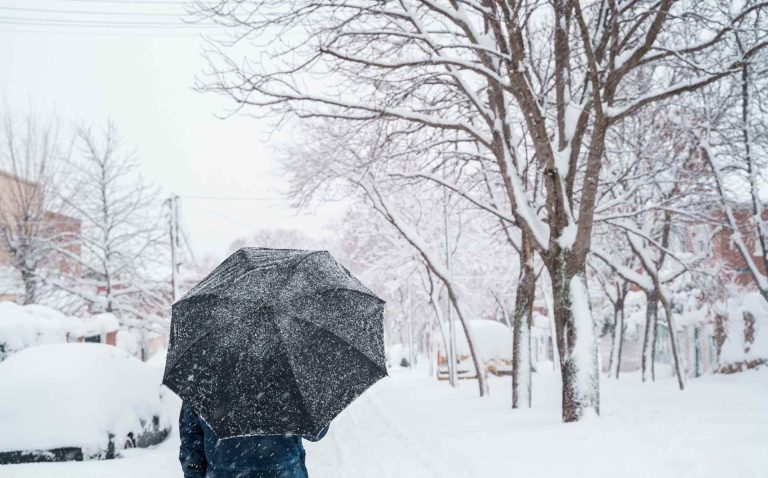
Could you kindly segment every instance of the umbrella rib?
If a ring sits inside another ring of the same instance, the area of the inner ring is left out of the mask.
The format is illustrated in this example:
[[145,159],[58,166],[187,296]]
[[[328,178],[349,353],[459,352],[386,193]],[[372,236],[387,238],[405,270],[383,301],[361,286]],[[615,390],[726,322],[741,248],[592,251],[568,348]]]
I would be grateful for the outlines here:
[[296,385],[296,389],[298,392],[301,402],[302,407],[311,424],[314,430],[315,421],[307,406],[305,398],[298,381],[296,375],[293,364],[292,357],[285,346],[285,342],[282,330],[279,323],[273,318],[273,320],[280,336],[280,348],[287,360],[290,371]]
[[292,314],[285,314],[290,317],[295,319],[309,324],[320,329],[325,331],[335,337],[349,346],[349,347],[357,352],[364,357],[369,361],[374,364],[375,367],[381,369],[380,365],[376,361],[370,357],[364,352],[352,344],[344,338],[335,333],[331,330],[316,323],[300,317],[296,316]]
[[175,359],[170,363],[168,367],[168,371],[172,371],[173,369],[184,356],[192,349],[195,344],[204,338],[213,333],[214,332],[209,330],[193,340],[181,353],[177,355]]
[[342,291],[346,291],[373,299],[380,304],[385,304],[386,302],[372,293],[347,287],[338,287],[336,288],[330,288],[321,290],[316,292],[317,295],[321,295],[330,292]]
[[[200,340],[205,337],[215,332],[213,330],[209,330],[193,341],[185,348],[171,364],[171,368],[176,365],[177,362]],[[217,297],[213,294],[207,293],[194,297],[198,299],[202,297]],[[181,298],[177,303],[187,300],[187,298]],[[259,309],[264,306],[260,305]]]

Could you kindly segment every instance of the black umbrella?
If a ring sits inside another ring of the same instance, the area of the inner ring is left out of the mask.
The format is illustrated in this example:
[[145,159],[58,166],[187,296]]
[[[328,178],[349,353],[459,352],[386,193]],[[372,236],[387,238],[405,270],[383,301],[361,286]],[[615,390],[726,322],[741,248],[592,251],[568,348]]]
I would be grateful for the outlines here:
[[386,373],[383,345],[383,302],[325,251],[253,248],[242,248],[219,265],[213,272],[173,305],[170,343],[163,383],[175,392],[207,422],[220,438],[244,435],[317,434],[344,408]]

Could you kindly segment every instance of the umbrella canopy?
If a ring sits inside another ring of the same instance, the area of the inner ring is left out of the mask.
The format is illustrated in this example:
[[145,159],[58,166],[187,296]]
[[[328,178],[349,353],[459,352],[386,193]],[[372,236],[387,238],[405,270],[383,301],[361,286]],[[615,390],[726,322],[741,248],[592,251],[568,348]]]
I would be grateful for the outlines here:
[[244,435],[317,434],[344,408],[369,387],[386,374],[383,340],[383,302],[325,251],[252,248],[242,248],[228,258],[210,274],[173,305],[170,343],[163,383],[175,392],[197,412],[221,438]]

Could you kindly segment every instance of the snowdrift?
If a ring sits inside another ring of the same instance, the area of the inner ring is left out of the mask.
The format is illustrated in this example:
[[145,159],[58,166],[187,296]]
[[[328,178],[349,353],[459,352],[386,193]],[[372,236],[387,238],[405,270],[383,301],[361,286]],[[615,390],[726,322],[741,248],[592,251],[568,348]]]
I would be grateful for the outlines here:
[[74,459],[110,457],[111,452],[127,447],[147,445],[162,440],[167,434],[168,418],[163,417],[158,371],[114,346],[91,343],[70,343],[31,347],[16,353],[0,364],[0,456],[5,452],[25,452],[48,451],[61,448],[77,448],[83,453]]

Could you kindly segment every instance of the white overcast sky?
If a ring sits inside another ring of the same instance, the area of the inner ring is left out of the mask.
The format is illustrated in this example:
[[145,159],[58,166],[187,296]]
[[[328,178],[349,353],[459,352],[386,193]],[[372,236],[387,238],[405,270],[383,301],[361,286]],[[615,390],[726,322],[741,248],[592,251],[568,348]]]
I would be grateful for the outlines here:
[[341,206],[327,207],[298,215],[283,201],[279,191],[286,188],[274,159],[273,141],[289,141],[285,134],[269,139],[269,125],[264,121],[242,116],[219,119],[233,105],[222,97],[194,92],[194,77],[202,72],[206,62],[201,55],[202,40],[193,30],[177,28],[128,28],[121,24],[104,27],[72,26],[71,22],[117,22],[182,23],[174,16],[161,16],[156,14],[184,14],[183,5],[170,2],[95,0],[0,0],[0,102],[16,112],[25,112],[31,104],[37,109],[53,110],[64,120],[99,124],[110,118],[115,121],[125,142],[137,149],[145,176],[169,192],[185,195],[220,196],[254,196],[274,198],[270,201],[219,201],[182,199],[184,223],[196,254],[221,256],[233,239],[250,234],[254,229],[283,227],[302,229],[313,235],[322,234],[328,221],[340,215]]

